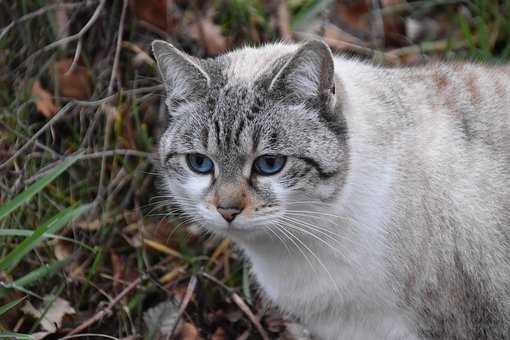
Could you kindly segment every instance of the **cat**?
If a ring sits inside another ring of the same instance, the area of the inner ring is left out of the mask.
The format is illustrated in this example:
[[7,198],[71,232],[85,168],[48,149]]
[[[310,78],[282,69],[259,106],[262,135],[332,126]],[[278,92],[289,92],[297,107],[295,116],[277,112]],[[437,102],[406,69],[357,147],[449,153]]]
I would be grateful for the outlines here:
[[467,63],[438,63],[412,68],[386,68],[351,58],[335,57],[325,43],[316,40],[300,44],[277,43],[239,49],[212,59],[197,59],[160,40],[151,44],[166,90],[166,102],[170,123],[160,139],[159,150],[165,191],[186,217],[196,220],[206,231],[232,239],[251,263],[253,274],[264,293],[281,310],[301,321],[318,339],[510,339],[510,68]]

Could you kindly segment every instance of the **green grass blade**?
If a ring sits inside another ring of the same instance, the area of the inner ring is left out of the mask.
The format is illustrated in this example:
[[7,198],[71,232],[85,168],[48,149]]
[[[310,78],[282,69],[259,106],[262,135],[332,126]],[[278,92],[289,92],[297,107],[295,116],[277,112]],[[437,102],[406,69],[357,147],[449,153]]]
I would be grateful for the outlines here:
[[70,221],[84,212],[91,206],[87,205],[84,205],[76,208],[67,208],[60,212],[35,230],[33,234],[25,239],[4,258],[0,260],[0,270],[11,271],[22,258],[26,254],[38,245],[43,240],[45,234],[52,234],[56,233]]
[[20,303],[25,300],[25,297],[18,299],[11,302],[5,305],[1,306],[0,307],[0,316],[4,314],[8,311],[13,308]]
[[[34,230],[22,229],[0,229],[0,237],[7,237],[12,236],[27,237],[33,235]],[[82,242],[76,240],[68,237],[52,234],[45,233],[41,236],[45,239],[49,238],[54,239],[66,241],[76,244],[92,252],[95,252],[95,249]]]
[[15,289],[26,293],[30,293],[23,288],[29,286],[47,276],[52,275],[59,271],[63,267],[71,260],[68,257],[67,259],[56,261],[48,265],[44,265],[39,268],[20,278],[11,283],[3,284],[3,287],[0,287],[0,298],[4,297],[8,293],[10,289]]
[[78,155],[66,159],[48,174],[41,178],[18,195],[16,197],[0,206],[0,220],[4,218],[17,208],[23,204],[27,202],[36,194],[40,191],[56,178],[68,168],[82,156]]

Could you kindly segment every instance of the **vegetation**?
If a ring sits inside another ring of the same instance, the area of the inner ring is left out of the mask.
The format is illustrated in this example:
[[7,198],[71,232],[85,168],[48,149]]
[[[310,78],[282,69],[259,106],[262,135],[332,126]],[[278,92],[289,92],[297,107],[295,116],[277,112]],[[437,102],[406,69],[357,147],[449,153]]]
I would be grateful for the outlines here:
[[124,339],[221,339],[296,338],[295,327],[264,303],[249,275],[249,268],[228,241],[203,237],[191,221],[179,220],[166,209],[164,193],[158,192],[155,148],[158,134],[164,129],[166,114],[161,99],[163,93],[149,47],[154,38],[169,40],[193,55],[209,57],[239,46],[277,40],[324,39],[336,53],[354,55],[391,66],[418,64],[431,59],[472,59],[499,63],[510,58],[510,0],[350,1],[334,0],[189,0],[113,0],[61,1],[19,0],[0,3],[0,338],[33,339],[97,338]]

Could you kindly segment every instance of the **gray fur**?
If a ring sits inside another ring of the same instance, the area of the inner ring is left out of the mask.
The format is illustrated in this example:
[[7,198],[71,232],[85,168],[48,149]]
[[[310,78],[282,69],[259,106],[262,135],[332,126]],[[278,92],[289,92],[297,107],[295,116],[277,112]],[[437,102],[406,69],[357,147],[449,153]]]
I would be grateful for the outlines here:
[[[508,68],[468,64],[436,64],[418,68],[385,69],[337,57],[322,42],[311,42],[301,46],[277,44],[238,50],[215,59],[197,60],[162,42],[154,42],[154,52],[167,89],[171,124],[162,137],[159,148],[165,180],[165,189],[188,216],[195,216],[206,229],[233,239],[253,264],[254,275],[272,301],[307,324],[320,338],[329,339],[510,339],[510,73]],[[252,174],[253,159],[264,154],[286,155],[288,159],[283,171],[267,178]],[[182,155],[201,152],[215,162],[214,174],[199,178],[188,169]],[[238,204],[245,201],[251,206],[228,227],[217,218],[215,208],[219,203]],[[268,230],[286,225],[289,229],[277,231],[278,240]],[[176,90],[175,74],[185,80]],[[314,252],[314,258],[298,241]],[[289,234],[295,228],[294,239]]]

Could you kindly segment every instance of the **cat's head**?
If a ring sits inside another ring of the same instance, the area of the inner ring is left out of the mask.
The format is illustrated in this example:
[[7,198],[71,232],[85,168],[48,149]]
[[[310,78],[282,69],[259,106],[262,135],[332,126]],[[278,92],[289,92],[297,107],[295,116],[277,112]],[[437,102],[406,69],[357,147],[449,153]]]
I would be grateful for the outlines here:
[[155,41],[152,46],[166,89],[166,108],[170,117],[170,124],[160,139],[159,152],[166,191],[185,216],[199,223],[211,231],[224,234],[253,235],[263,231],[266,226],[285,222],[285,218],[299,218],[301,212],[317,208],[335,200],[342,188],[348,167],[347,132],[342,113],[341,86],[335,77],[333,58],[330,49],[322,42],[312,41],[301,46],[277,44],[258,48],[246,48],[212,59],[200,59],[187,55],[164,41]]

